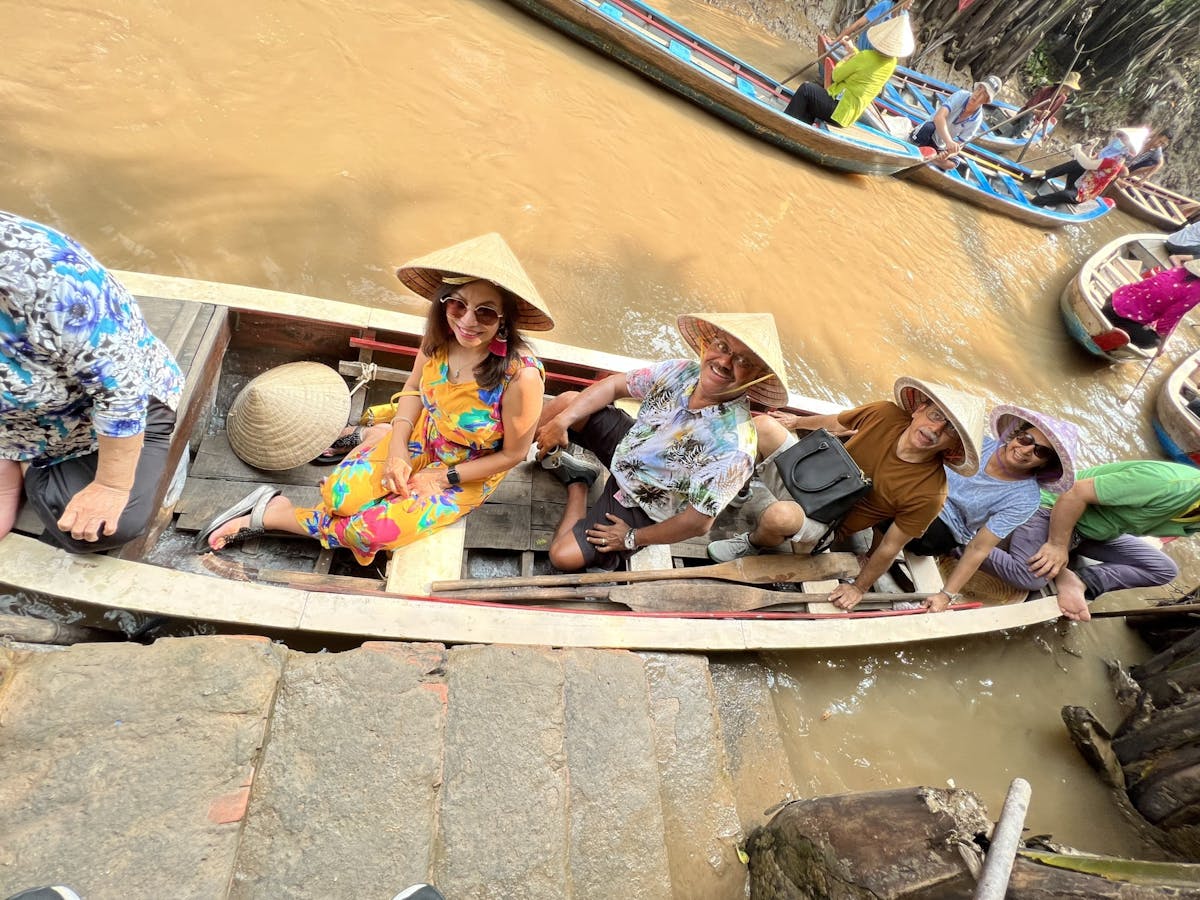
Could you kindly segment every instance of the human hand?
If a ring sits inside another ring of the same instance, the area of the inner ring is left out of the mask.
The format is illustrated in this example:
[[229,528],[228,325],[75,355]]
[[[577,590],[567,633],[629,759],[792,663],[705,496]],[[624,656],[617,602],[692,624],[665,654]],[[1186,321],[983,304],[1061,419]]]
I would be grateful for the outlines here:
[[121,515],[129,501],[130,491],[109,487],[94,481],[82,489],[71,498],[57,524],[59,529],[70,533],[73,539],[96,542],[102,533],[108,537],[116,532]]
[[535,434],[534,440],[538,447],[538,460],[544,458],[547,453],[557,448],[566,448],[569,444],[568,428],[557,417],[539,426]]
[[1066,549],[1047,541],[1028,559],[1028,565],[1032,573],[1040,577],[1055,578],[1068,561],[1069,554]]
[[923,605],[928,612],[935,613],[945,611],[951,603],[951,599],[945,591],[941,591],[932,594],[923,601]]
[[848,611],[853,609],[862,599],[863,591],[854,584],[840,584],[829,594],[829,600],[838,608]]
[[431,467],[422,470],[411,476],[408,480],[408,491],[411,498],[422,501],[428,500],[441,494],[450,486],[444,469]]
[[591,543],[601,552],[615,552],[624,549],[625,536],[631,529],[629,525],[615,515],[610,513],[605,516],[610,520],[608,524],[597,523],[586,531],[586,539]]
[[404,497],[409,494],[409,482],[411,474],[411,463],[407,457],[396,457],[388,456],[384,464],[381,479],[381,486],[384,491]]

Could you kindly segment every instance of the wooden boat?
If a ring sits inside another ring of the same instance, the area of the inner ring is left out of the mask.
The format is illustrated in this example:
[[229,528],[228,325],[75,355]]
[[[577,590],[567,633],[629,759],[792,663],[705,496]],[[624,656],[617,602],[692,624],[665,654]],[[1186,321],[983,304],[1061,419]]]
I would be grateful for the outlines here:
[[1185,226],[1189,216],[1200,210],[1200,201],[1175,192],[1150,182],[1136,184],[1125,178],[1111,184],[1106,194],[1114,199],[1118,208],[1127,213],[1166,231],[1174,231]]
[[[533,606],[478,601],[481,591],[438,598],[423,590],[396,590],[396,585],[465,575],[492,589],[498,576],[523,576],[547,567],[545,549],[562,510],[563,488],[549,473],[529,463],[514,469],[485,505],[458,524],[395,553],[390,575],[359,567],[311,541],[268,536],[221,553],[198,555],[192,549],[194,534],[258,483],[272,483],[298,504],[315,502],[315,484],[328,469],[306,465],[273,474],[250,468],[233,455],[223,430],[224,414],[237,391],[256,373],[283,363],[307,358],[332,364],[352,379],[374,364],[377,378],[355,396],[358,406],[386,401],[414,355],[424,319],[402,313],[257,289],[133,273],[115,273],[138,297],[154,331],[163,336],[187,373],[172,459],[184,461],[159,487],[162,510],[148,536],[111,555],[70,555],[34,538],[41,525],[24,509],[16,530],[0,541],[0,581],[19,591],[61,598],[85,610],[105,608],[221,623],[237,628],[450,643],[504,643],[704,651],[863,646],[966,636],[1047,621],[1059,615],[1055,598],[930,615],[887,606],[874,612],[826,615],[825,596],[771,591],[771,608],[719,614],[694,610],[695,598],[737,596],[754,589],[732,582],[686,581],[684,611],[653,594],[638,613],[612,604]],[[605,374],[637,367],[640,361],[539,340],[536,348],[546,364],[549,391],[575,388]],[[858,569],[851,554],[781,555],[762,564],[820,568],[820,579]],[[703,560],[707,540],[700,539],[660,549],[668,576],[703,574],[703,569],[679,572],[673,567]],[[711,537],[725,537],[747,528],[748,507],[724,512]],[[661,587],[663,572],[623,574]],[[795,409],[828,413],[828,403],[795,401]],[[597,580],[595,575],[573,576],[577,585]]]
[[1156,396],[1154,414],[1152,420],[1154,430],[1164,450],[1170,459],[1186,465],[1200,466],[1200,415],[1189,407],[1189,402],[1200,396],[1200,350],[1188,356],[1164,381]]
[[1165,249],[1165,236],[1160,234],[1141,233],[1123,236],[1107,244],[1085,262],[1075,277],[1064,287],[1060,299],[1060,307],[1065,324],[1072,337],[1091,353],[1115,363],[1146,362],[1153,356],[1155,350],[1137,347],[1114,335],[1112,323],[1104,316],[1103,307],[1117,288],[1141,278],[1146,271],[1170,265]]
[[639,0],[511,0],[516,6],[573,38],[614,59],[738,127],[804,159],[847,172],[886,175],[919,161],[922,156],[910,144],[863,124],[843,129],[806,125],[783,113],[792,93],[772,77],[752,67]]
[[[930,164],[914,166],[901,171],[902,176],[981,207],[1038,227],[1052,228],[1092,221],[1108,213],[1115,202],[1105,197],[1064,207],[1037,207],[1030,201],[1039,193],[1049,193],[1056,189],[1046,182],[1025,183],[1031,169],[979,147],[971,146],[957,154],[964,161],[957,168],[947,171]],[[910,95],[894,89],[891,82],[863,118],[899,139],[906,139],[914,127],[933,113],[912,102]],[[818,51],[823,52],[827,46],[823,39],[818,39]],[[826,83],[829,78],[831,64],[826,71]]]
[[[899,65],[883,92],[883,98],[891,103],[908,109],[923,120],[933,115],[939,104],[960,88],[929,75]],[[1024,138],[1007,137],[990,130],[977,141],[980,146],[998,153],[1015,152],[1022,150],[1027,144]],[[990,129],[1000,125],[1017,114],[1019,108],[1001,100],[984,105],[984,129]],[[1039,133],[1031,145],[1039,144],[1055,127],[1058,121],[1052,117],[1045,131]]]

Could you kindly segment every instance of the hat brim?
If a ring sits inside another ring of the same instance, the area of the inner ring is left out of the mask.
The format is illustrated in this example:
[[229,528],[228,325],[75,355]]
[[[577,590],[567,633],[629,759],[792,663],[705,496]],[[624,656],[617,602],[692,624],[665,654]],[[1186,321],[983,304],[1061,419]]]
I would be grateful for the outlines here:
[[[958,410],[956,402],[952,402],[946,388],[906,376],[896,380],[894,390],[896,401],[905,411],[911,413],[923,402],[932,402],[947,416],[959,439],[959,450],[947,450],[943,455],[943,463],[956,472],[967,477],[978,473],[980,454],[977,437],[974,433],[975,429],[967,424]],[[982,429],[982,413],[977,418]]]
[[1042,487],[1053,493],[1063,493],[1074,485],[1076,474],[1076,465],[1072,441],[1065,435],[1073,426],[1038,412],[1009,404],[1002,404],[993,409],[990,418],[990,427],[996,438],[1002,442],[1007,441],[1018,429],[1022,422],[1027,422],[1043,433],[1056,453],[1059,465],[1046,468],[1036,473],[1035,478]]
[[677,317],[677,326],[683,338],[698,356],[703,356],[704,348],[719,334],[727,334],[736,338],[744,344],[761,367],[773,377],[750,386],[746,392],[748,399],[769,408],[775,408],[786,405],[788,401],[788,390],[786,382],[776,366],[763,358],[743,336],[730,329],[706,320],[701,315],[685,314]]

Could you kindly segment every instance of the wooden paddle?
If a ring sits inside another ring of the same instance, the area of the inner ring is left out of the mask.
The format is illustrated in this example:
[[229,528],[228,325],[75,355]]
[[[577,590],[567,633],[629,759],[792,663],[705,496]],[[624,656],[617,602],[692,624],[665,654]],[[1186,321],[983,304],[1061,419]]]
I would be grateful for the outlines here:
[[574,586],[611,583],[699,579],[711,579],[749,584],[810,581],[852,577],[859,573],[859,565],[854,555],[849,553],[826,553],[815,555],[801,555],[784,553],[748,557],[714,565],[673,569],[637,571],[581,573],[554,575],[451,580],[431,583],[431,592],[438,594],[451,592],[476,591],[486,588]]
[[[624,605],[637,612],[743,612],[780,605],[816,603],[828,603],[830,595],[768,590],[751,586],[699,580],[683,582],[675,581],[589,587],[544,587],[497,589],[484,588],[460,593],[463,600],[520,603],[594,599]],[[886,594],[865,594],[856,609],[890,608],[895,601],[924,601],[931,594],[924,593]]]
[[1129,609],[1091,612],[1091,618],[1120,617],[1139,617],[1161,615],[1192,614],[1200,613],[1200,604],[1177,604],[1163,606]]

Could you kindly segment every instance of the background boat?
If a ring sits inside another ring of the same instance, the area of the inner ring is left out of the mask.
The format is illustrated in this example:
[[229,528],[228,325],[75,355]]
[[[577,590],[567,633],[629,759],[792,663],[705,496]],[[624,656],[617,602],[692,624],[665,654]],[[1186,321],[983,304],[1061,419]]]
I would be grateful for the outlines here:
[[1168,457],[1177,462],[1200,467],[1200,413],[1192,411],[1188,404],[1200,396],[1200,350],[1190,355],[1170,373],[1161,386],[1156,396],[1152,423],[1156,434]]
[[906,142],[862,124],[842,129],[808,125],[783,114],[792,92],[770,76],[750,66],[639,0],[510,0],[514,5],[571,37],[599,51],[749,133],[809,161],[847,172],[888,175],[921,159],[919,152]]
[[1165,234],[1140,233],[1123,236],[1107,244],[1089,258],[1064,288],[1060,297],[1060,307],[1068,332],[1089,352],[1115,363],[1147,361],[1154,355],[1154,348],[1146,349],[1119,340],[1113,334],[1113,325],[1103,314],[1103,307],[1117,288],[1140,279],[1149,269],[1169,267],[1170,263],[1164,247]]
[[[811,585],[817,595],[749,588],[769,595],[770,609],[729,607],[728,598],[746,593],[748,586],[730,582],[676,581],[680,566],[705,563],[707,541],[746,530],[754,505],[725,511],[710,536],[658,549],[675,590],[657,592],[636,611],[609,601],[599,587],[539,601],[506,603],[479,600],[503,576],[524,577],[547,569],[546,551],[566,494],[551,474],[527,462],[511,472],[485,505],[460,522],[394,554],[389,572],[356,566],[344,551],[323,551],[315,541],[267,536],[221,553],[197,555],[192,546],[197,531],[259,484],[272,484],[300,506],[317,502],[316,483],[329,469],[304,465],[280,473],[252,469],[233,454],[224,430],[225,410],[249,379],[275,365],[303,359],[328,363],[352,380],[374,365],[377,379],[355,397],[357,408],[386,400],[406,374],[425,320],[402,313],[244,287],[130,273],[116,274],[139,298],[153,329],[166,340],[188,375],[172,457],[180,463],[159,487],[161,513],[148,535],[114,555],[73,556],[35,539],[41,524],[24,509],[17,530],[3,539],[4,582],[19,590],[59,597],[78,605],[125,609],[150,615],[228,623],[243,628],[457,643],[499,643],[711,651],[866,646],[984,633],[1054,619],[1058,614],[1055,598],[931,615],[883,599],[878,609],[846,615],[824,601],[831,584]],[[577,388],[611,371],[627,371],[643,362],[540,340],[535,345],[546,366],[549,391]],[[808,557],[785,554],[775,558],[790,567],[817,564],[822,580],[858,570],[849,553]],[[481,588],[431,597],[425,584],[462,576]],[[933,560],[912,564],[919,590],[941,587]],[[830,412],[827,404],[793,398],[796,411]],[[571,578],[582,586],[595,575]]]
[[1118,208],[1131,215],[1167,231],[1173,231],[1185,226],[1189,216],[1200,210],[1200,201],[1172,191],[1151,182],[1136,184],[1128,179],[1119,179],[1110,186],[1106,194],[1114,199]]

